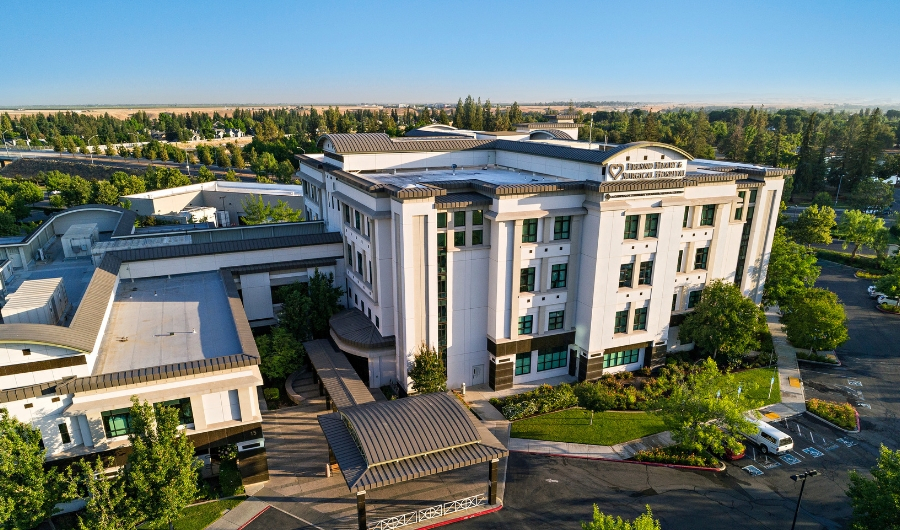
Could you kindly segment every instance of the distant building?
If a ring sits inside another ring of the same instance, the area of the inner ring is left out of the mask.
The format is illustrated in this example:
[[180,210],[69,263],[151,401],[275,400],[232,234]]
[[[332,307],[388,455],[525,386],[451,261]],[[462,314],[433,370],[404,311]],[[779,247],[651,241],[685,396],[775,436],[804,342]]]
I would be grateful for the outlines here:
[[549,121],[545,122],[521,123],[515,125],[517,131],[525,133],[529,133],[536,130],[553,130],[566,136],[566,139],[578,140],[578,132],[580,125],[574,122],[576,115],[564,114],[549,114],[544,117]]

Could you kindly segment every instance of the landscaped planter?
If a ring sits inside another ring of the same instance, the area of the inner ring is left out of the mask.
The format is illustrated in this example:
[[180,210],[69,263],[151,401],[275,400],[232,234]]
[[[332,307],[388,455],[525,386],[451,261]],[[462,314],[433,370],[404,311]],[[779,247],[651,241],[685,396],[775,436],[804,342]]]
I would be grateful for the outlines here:
[[725,453],[725,459],[730,461],[734,461],[739,460],[745,457],[746,449],[742,448],[738,453],[733,452],[729,449],[726,448]]
[[[833,402],[829,402],[824,400],[814,400],[816,399],[807,401],[807,413],[814,417],[814,418],[842,431],[850,433],[858,433],[861,429],[858,411],[855,408],[848,404],[841,404]],[[855,427],[854,429],[849,429],[845,426],[839,425],[827,418],[811,410],[811,404],[813,409],[818,408],[814,402],[821,402],[825,408],[830,405],[841,408],[848,407],[852,410]]]
[[894,316],[900,316],[900,313],[883,309],[879,306],[881,305],[876,304],[876,309],[880,312],[884,314],[886,314]]

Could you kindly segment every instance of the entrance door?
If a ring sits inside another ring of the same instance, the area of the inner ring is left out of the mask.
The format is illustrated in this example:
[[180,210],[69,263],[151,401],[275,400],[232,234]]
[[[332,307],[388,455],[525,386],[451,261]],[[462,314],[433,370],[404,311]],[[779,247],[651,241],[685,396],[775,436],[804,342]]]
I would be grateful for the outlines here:
[[474,365],[473,368],[471,385],[473,386],[475,385],[484,384],[484,364]]

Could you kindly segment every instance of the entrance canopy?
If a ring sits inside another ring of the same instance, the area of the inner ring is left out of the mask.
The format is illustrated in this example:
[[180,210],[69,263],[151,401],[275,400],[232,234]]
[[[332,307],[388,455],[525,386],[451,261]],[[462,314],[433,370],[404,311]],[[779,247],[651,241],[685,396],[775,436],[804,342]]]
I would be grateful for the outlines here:
[[321,381],[325,391],[338,409],[343,409],[357,405],[374,402],[373,396],[361,379],[357,375],[346,356],[341,352],[336,350],[328,340],[320,339],[303,343],[308,356],[317,376]]
[[476,427],[469,414],[452,394],[436,393],[383,402],[376,402],[344,408],[339,412],[319,416],[318,420],[350,490],[356,492],[397,483],[450,470],[495,460],[508,455],[508,450],[484,427]]

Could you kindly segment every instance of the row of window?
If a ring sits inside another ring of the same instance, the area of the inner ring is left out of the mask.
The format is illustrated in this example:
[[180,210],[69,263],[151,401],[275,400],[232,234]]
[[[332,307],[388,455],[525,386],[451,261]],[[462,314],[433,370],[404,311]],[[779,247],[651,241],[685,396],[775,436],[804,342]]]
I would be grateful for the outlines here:
[[[644,225],[643,238],[654,238],[658,237],[658,231],[660,214],[649,214],[644,216]],[[624,235],[624,239],[637,239],[639,230],[640,219],[641,215],[627,215],[626,219]]]
[[[716,205],[712,204],[713,205],[703,205],[701,210],[700,221],[700,226],[713,226],[715,219]],[[690,207],[686,205],[684,212],[683,227],[688,227],[690,214]]]
[[[548,313],[548,331],[563,329],[564,325],[564,310],[554,311]],[[533,333],[533,329],[534,315],[525,315],[518,318],[518,335],[528,335]]]
[[[560,368],[567,366],[567,353],[565,349],[562,350],[539,352],[538,355],[536,371],[540,372]],[[531,373],[532,352],[516,353],[514,374],[518,376]]]
[[[688,293],[688,299],[687,308],[690,309],[694,308],[700,300],[701,298],[702,289],[698,290],[692,291]],[[676,311],[677,305],[677,298],[678,296],[677,293],[673,295],[672,311]]]
[[607,368],[635,363],[639,361],[640,353],[640,348],[636,348],[617,352],[613,352],[604,354],[603,361],[603,367]]
[[[466,237],[466,231],[453,231],[453,243],[455,247],[462,247],[467,246]],[[471,245],[481,245],[484,243],[483,234],[483,230],[471,230]],[[438,232],[437,236],[438,240],[438,248],[447,248],[447,242],[448,232]]]
[[[614,333],[627,333],[628,329],[629,310],[626,309],[621,311],[617,311],[615,315],[614,328]],[[642,308],[635,309],[634,314],[634,320],[632,328],[635,331],[646,330],[647,322],[648,308],[644,307]]]
[[[468,211],[457,211],[453,213],[453,228],[464,227],[466,224]],[[471,212],[472,226],[479,226],[484,224],[484,219],[483,210],[473,210]],[[439,212],[437,215],[437,228],[447,228],[448,218],[448,212]]]
[[[567,263],[562,264],[555,264],[551,266],[550,285],[551,289],[565,288],[567,285]],[[535,292],[536,272],[535,267],[520,268],[520,292]]]
[[[570,240],[571,216],[556,216],[554,220],[553,240]],[[522,231],[522,243],[536,243],[538,238],[537,236],[538,230],[538,218],[532,218],[523,220]]]
[[[111,438],[115,437],[129,435],[131,427],[130,408],[124,408],[115,410],[102,412],[101,415],[103,424],[107,438]],[[179,415],[179,419],[180,425],[186,425],[194,423],[191,405],[189,397],[157,403],[153,404],[156,407],[164,406],[177,408]],[[69,436],[67,430],[65,435]]]

